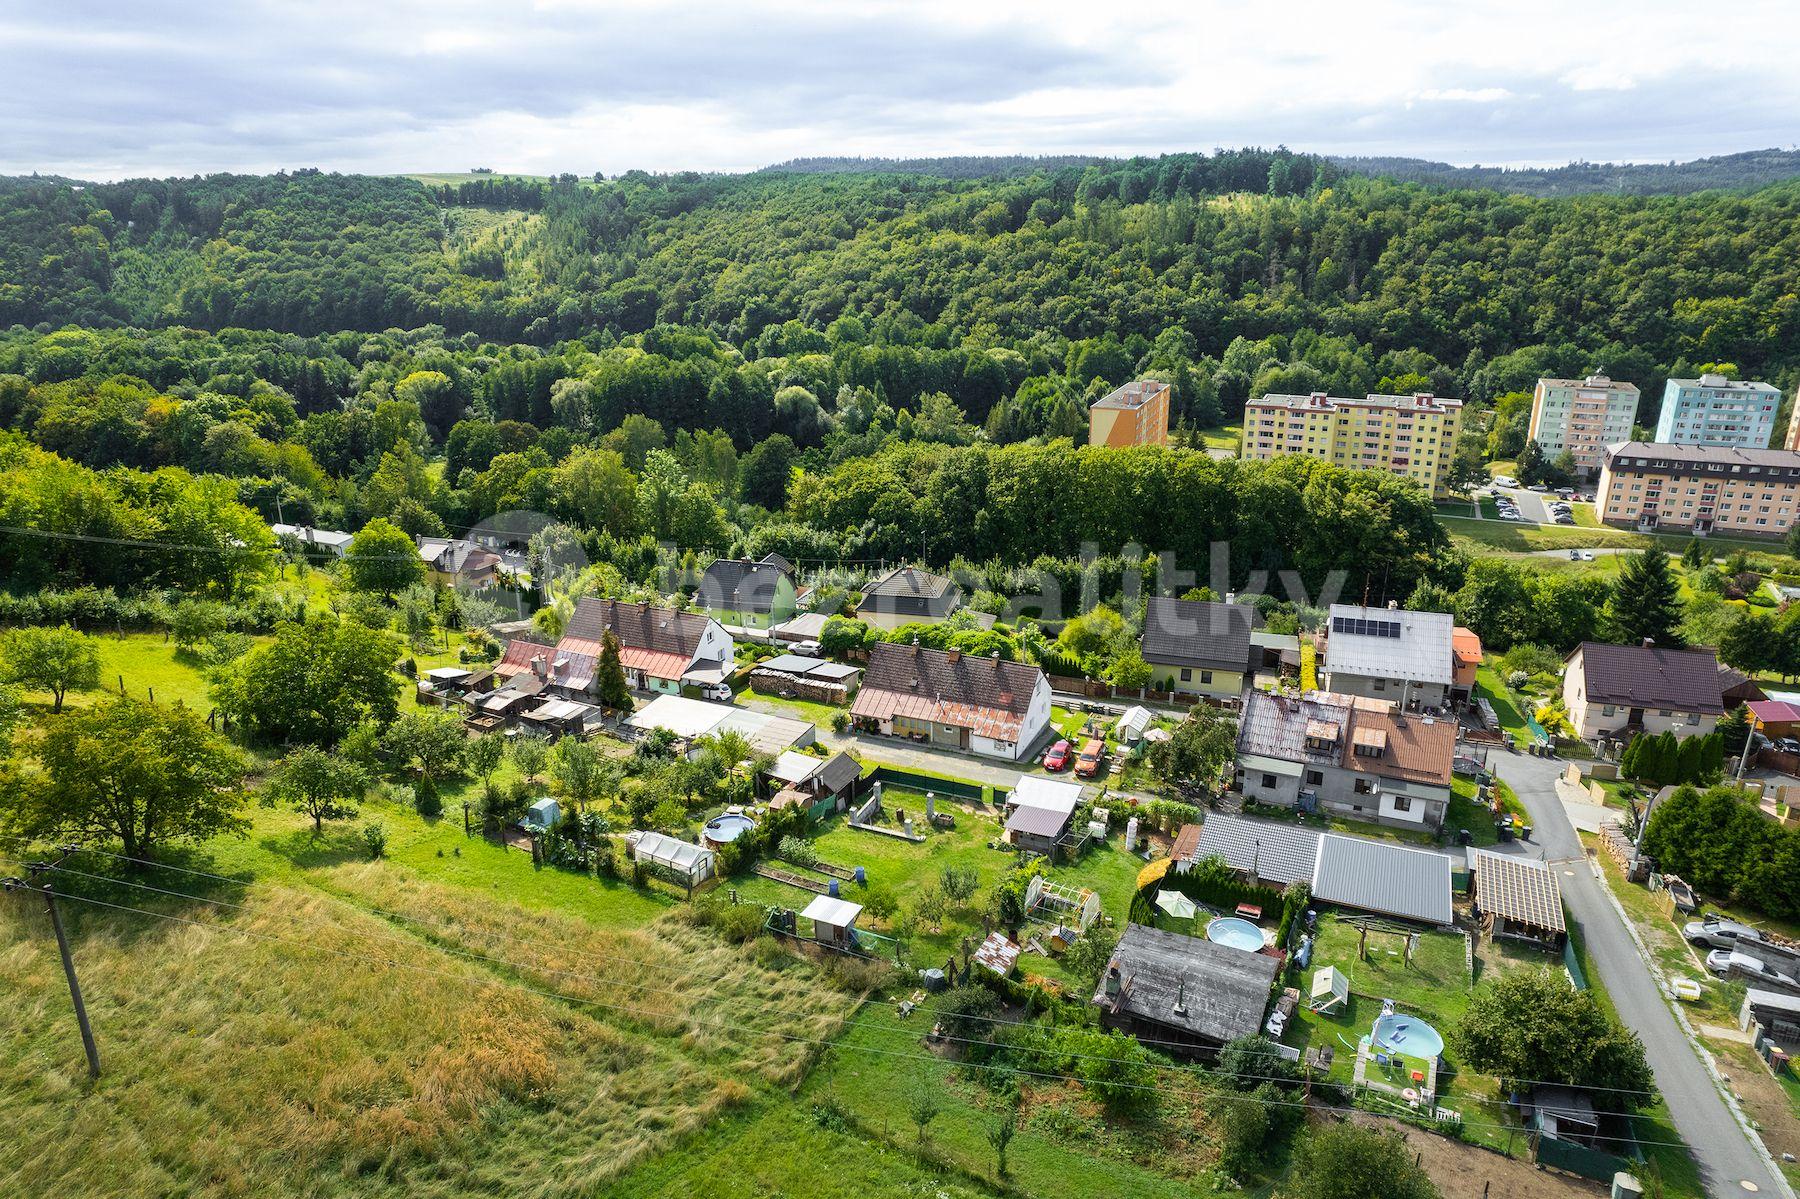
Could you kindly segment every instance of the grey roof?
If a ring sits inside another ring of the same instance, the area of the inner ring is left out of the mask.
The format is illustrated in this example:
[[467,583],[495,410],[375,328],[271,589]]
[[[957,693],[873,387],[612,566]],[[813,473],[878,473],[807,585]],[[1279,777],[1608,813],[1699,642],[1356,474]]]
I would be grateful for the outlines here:
[[[1411,682],[1448,685],[1453,681],[1453,641],[1454,618],[1451,614],[1337,604],[1331,605],[1329,631],[1324,668],[1328,674],[1342,672],[1358,676],[1407,680]],[[1397,624],[1396,636],[1374,635],[1350,630],[1367,627],[1382,627]]]
[[766,613],[771,611],[780,592],[780,585],[784,579],[792,584],[791,572],[785,561],[773,554],[756,561],[737,559],[716,559],[706,568],[695,594],[695,601],[705,608]]
[[854,784],[862,775],[862,764],[846,752],[841,751],[828,759],[811,779],[821,785],[828,794],[835,794]]
[[1186,667],[1243,672],[1248,668],[1250,657],[1250,634],[1255,621],[1255,609],[1245,605],[1175,599],[1158,595],[1147,600],[1141,654],[1148,662]]
[[1223,812],[1207,814],[1192,860],[1218,856],[1237,870],[1255,873],[1260,878],[1285,884],[1301,879],[1312,880],[1318,853],[1319,831],[1288,823],[1258,820]]
[[1574,653],[1580,654],[1587,701],[1688,712],[1721,714],[1723,687],[1715,654],[1710,650],[1682,650],[1651,646],[1583,642]]
[[1136,380],[1124,384],[1092,404],[1092,408],[1132,410],[1139,408],[1159,394],[1169,390],[1169,384],[1156,380]]
[[800,655],[781,654],[758,663],[754,669],[831,681],[840,681],[858,673],[858,667]]
[[[1319,692],[1308,692],[1296,698],[1251,689],[1245,697],[1239,721],[1238,754],[1268,757],[1284,761],[1331,765],[1339,765],[1346,740],[1349,717],[1349,700]],[[1308,745],[1307,727],[1317,720],[1335,725],[1335,737],[1329,749]]]
[[1451,859],[1444,854],[1337,834],[1322,834],[1312,890],[1317,899],[1391,916],[1446,925],[1452,921]]
[[605,631],[610,629],[618,639],[622,648],[677,654],[691,658],[697,650],[711,618],[704,614],[589,596],[579,601],[565,628],[564,640],[600,642]]
[[831,615],[823,612],[804,612],[774,627],[770,632],[775,636],[784,639],[799,640],[818,639]]
[[1720,471],[1728,471],[1734,467],[1754,466],[1767,469],[1792,471],[1800,468],[1800,452],[1782,449],[1712,446],[1693,443],[1674,443],[1630,441],[1608,445],[1606,452],[1608,469],[1616,470],[1623,468],[1707,467]]
[[960,601],[960,592],[953,580],[908,566],[899,566],[865,586],[860,607],[872,612],[928,618],[940,618],[948,615]]
[[1021,832],[1046,837],[1059,837],[1070,822],[1072,813],[1055,809],[1024,805],[1015,808],[1007,820],[1004,827],[1008,832]]
[[[1203,938],[1132,924],[1128,924],[1116,947],[1109,966],[1119,968],[1122,986],[1115,1010],[1222,1044],[1259,1031],[1279,964],[1273,957],[1213,943]],[[1111,1006],[1104,975],[1092,1001],[1104,1007]]]

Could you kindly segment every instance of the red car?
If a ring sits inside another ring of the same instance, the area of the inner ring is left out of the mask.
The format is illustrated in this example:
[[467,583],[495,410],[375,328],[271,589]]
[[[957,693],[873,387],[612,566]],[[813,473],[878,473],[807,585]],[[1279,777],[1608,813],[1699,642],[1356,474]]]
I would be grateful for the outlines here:
[[1046,755],[1044,762],[1045,769],[1054,772],[1058,772],[1067,768],[1070,762],[1071,746],[1067,740],[1059,740],[1051,748]]

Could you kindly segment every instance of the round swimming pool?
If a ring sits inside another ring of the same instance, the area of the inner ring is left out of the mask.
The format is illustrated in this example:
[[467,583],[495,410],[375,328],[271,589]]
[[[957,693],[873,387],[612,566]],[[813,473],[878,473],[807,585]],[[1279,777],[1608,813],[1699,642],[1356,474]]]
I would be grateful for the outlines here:
[[1371,1042],[1376,1049],[1428,1060],[1435,1059],[1442,1054],[1444,1043],[1441,1034],[1429,1024],[1416,1018],[1396,1013],[1379,1017],[1371,1030]]
[[749,817],[741,814],[727,813],[711,819],[704,827],[705,839],[715,845],[729,844],[734,841],[746,831],[754,826],[755,822]]
[[1264,946],[1263,932],[1257,925],[1245,919],[1237,917],[1221,917],[1213,920],[1207,926],[1206,937],[1212,942],[1251,952],[1260,951]]

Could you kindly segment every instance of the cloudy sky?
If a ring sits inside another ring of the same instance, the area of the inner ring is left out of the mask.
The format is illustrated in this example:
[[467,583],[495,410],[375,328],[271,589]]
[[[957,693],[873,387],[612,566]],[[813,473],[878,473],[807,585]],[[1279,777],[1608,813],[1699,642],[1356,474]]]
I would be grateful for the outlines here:
[[1188,0],[1181,2],[1014,0],[715,0],[307,0],[0,0],[0,174],[36,171],[94,178],[301,167],[388,172],[488,168],[529,172],[752,168],[796,156],[1051,153],[1127,154],[1275,143],[1326,153],[1415,155],[1462,163],[1556,164],[1570,160],[1661,160],[1800,143],[1800,7],[1791,0],[1554,0]]

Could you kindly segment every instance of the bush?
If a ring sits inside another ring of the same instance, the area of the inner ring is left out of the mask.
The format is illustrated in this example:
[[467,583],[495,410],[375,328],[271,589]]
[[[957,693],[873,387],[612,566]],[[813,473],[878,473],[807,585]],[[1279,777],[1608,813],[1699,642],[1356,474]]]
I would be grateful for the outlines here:
[[435,820],[441,815],[443,806],[438,787],[431,779],[422,779],[414,789],[413,806],[420,816],[428,820]]
[[692,906],[692,917],[700,923],[717,931],[728,941],[735,944],[742,944],[756,939],[761,933],[767,920],[767,908],[753,904],[732,904],[727,900],[714,896],[698,900]]
[[1251,1098],[1245,1098],[1233,1093],[1221,1094],[1214,1099],[1211,1105],[1220,1128],[1220,1168],[1235,1179],[1259,1169],[1265,1162],[1266,1146],[1270,1133],[1270,1110],[1253,1091]]
[[387,837],[383,826],[378,823],[369,823],[362,828],[361,835],[366,850],[371,860],[379,860],[385,856],[387,844]]
[[777,856],[788,863],[805,868],[815,867],[819,860],[816,850],[812,843],[799,836],[783,836],[779,843]]
[[834,732],[841,735],[847,731],[850,725],[850,716],[847,710],[840,709],[834,712],[831,718],[831,727]]
[[[939,1022],[947,1036],[964,1041],[989,1042],[992,1038],[993,1027],[989,1020],[1000,1008],[999,998],[986,987],[967,984],[948,990],[936,1006]],[[970,1046],[963,1045],[965,1056]]]

